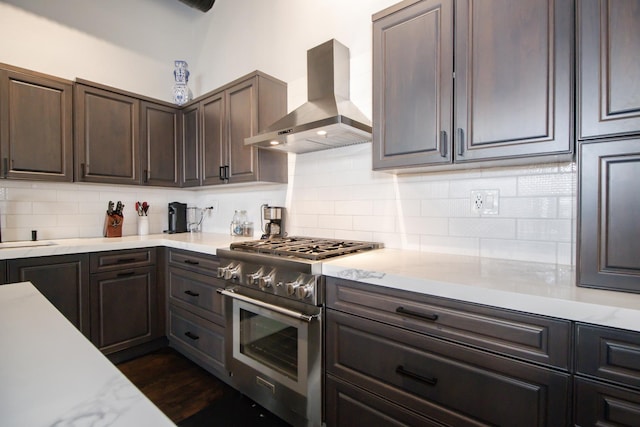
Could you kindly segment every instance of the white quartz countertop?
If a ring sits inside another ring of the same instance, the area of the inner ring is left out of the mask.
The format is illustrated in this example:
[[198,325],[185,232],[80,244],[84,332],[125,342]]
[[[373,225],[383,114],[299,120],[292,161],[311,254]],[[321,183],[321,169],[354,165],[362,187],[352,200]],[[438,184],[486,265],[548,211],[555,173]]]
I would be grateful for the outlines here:
[[0,286],[0,425],[8,427],[119,426],[176,426],[149,400],[96,348],[28,282]]
[[215,255],[217,248],[228,247],[231,242],[238,241],[252,240],[252,238],[244,237],[233,237],[227,234],[207,233],[177,233],[175,234],[156,234],[144,236],[128,236],[117,238],[85,238],[50,240],[43,240],[35,242],[10,242],[0,243],[0,259],[10,259],[82,253],[140,248],[158,246],[162,246],[195,251]]
[[459,300],[588,323],[631,330],[640,332],[640,294],[583,288],[575,286],[575,272],[570,266],[429,253],[385,248],[323,262],[322,271],[324,275],[377,285]]

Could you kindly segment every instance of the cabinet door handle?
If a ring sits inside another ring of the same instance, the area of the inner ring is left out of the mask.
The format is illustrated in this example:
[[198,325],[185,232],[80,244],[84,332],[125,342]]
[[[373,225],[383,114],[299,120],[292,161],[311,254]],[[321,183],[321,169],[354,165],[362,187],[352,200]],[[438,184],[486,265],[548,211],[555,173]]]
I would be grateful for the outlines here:
[[464,156],[465,146],[464,135],[464,131],[461,127],[457,129],[458,139],[457,143],[458,149],[458,155],[460,156]]
[[188,259],[184,260],[184,263],[191,265],[199,265],[199,261],[189,260],[191,259]]
[[144,183],[148,183],[149,179],[149,172],[146,168],[143,172],[143,181]]
[[193,332],[186,331],[184,335],[193,340],[198,340],[199,338],[199,336],[192,333]]
[[402,314],[413,317],[423,320],[431,321],[435,321],[439,318],[437,314],[425,314],[404,308],[405,307],[399,307],[395,309],[397,313]]
[[134,258],[121,258],[116,261],[118,264],[125,263],[133,262],[137,260]]
[[5,157],[3,159],[3,176],[6,178],[8,174],[8,159],[9,158]]
[[186,290],[185,292],[184,290],[184,293],[190,296],[197,297],[201,294],[194,292],[190,290]]
[[443,130],[440,135],[440,156],[446,158],[447,156],[448,151],[447,132]]
[[398,365],[395,371],[399,375],[410,378],[425,384],[433,386],[437,385],[438,379],[434,377],[426,377],[422,375],[406,370],[402,365]]
[[117,277],[125,277],[132,276],[136,273],[133,271],[130,271],[126,272],[122,272],[117,274]]
[[226,165],[224,167],[225,173],[224,171],[225,180],[228,181],[229,179],[229,167],[230,166]]
[[221,180],[225,180],[224,174],[225,172],[224,166],[220,166],[219,169],[219,179]]

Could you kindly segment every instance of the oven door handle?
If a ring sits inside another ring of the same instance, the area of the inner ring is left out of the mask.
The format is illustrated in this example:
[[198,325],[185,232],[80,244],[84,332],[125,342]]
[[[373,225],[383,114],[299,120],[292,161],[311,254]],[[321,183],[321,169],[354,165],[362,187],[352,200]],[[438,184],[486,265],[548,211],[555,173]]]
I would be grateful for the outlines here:
[[250,303],[260,307],[268,309],[285,315],[290,317],[308,322],[310,322],[315,318],[319,317],[319,314],[313,315],[309,315],[288,309],[249,297],[239,294],[230,290],[222,289],[217,289],[218,293],[224,296]]

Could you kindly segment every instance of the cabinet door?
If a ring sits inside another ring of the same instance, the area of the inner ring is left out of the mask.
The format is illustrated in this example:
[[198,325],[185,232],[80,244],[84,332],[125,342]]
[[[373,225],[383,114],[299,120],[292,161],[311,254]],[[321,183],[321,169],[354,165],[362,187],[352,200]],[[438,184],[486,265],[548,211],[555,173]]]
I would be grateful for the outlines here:
[[256,148],[244,145],[244,139],[257,133],[257,103],[256,82],[254,78],[228,89],[225,93],[225,99],[228,118],[228,137],[227,146],[229,171],[227,176],[230,183],[252,181],[256,180],[257,158]]
[[77,328],[88,338],[90,333],[89,322],[90,317],[89,296],[89,268],[88,255],[69,255],[8,260],[8,283],[29,281]]
[[640,134],[640,86],[638,82],[640,75],[640,31],[640,3],[636,0],[583,0],[578,3],[578,108],[578,138],[583,139],[596,138],[602,136],[630,134]]
[[0,147],[2,158],[2,173],[4,178],[32,179],[54,181],[73,181],[72,100],[72,83],[64,81],[8,70],[0,70]]
[[224,146],[226,138],[225,115],[225,101],[224,92],[220,92],[200,102],[200,109],[202,112],[201,154],[202,158],[202,185],[220,184],[223,182],[226,151]]
[[455,162],[539,156],[572,152],[572,130],[573,10],[573,2],[546,0],[465,0],[456,2],[455,131],[456,150],[454,154]]
[[182,187],[190,187],[200,185],[201,172],[201,161],[199,141],[200,129],[200,111],[199,104],[195,104],[182,110],[182,149],[181,174],[180,183]]
[[180,111],[176,108],[148,102],[141,102],[141,109],[142,172],[142,179],[144,184],[169,187],[176,187],[180,185],[180,160],[181,152],[180,147],[179,130],[181,125],[180,118]]
[[578,197],[579,202],[578,225],[578,256],[577,269],[579,286],[602,288],[640,293],[640,229],[637,224],[640,213],[640,194],[637,190],[640,174],[640,139],[632,139],[581,144],[579,151],[579,173],[580,187]]
[[139,128],[139,100],[130,96],[76,83],[76,115],[75,122],[76,154],[76,176],[79,181],[119,184],[140,184],[139,172],[140,168]]
[[640,393],[636,391],[608,385],[604,383],[577,378],[575,380],[575,426],[585,427],[590,426],[604,426],[633,427],[639,425],[640,415]]
[[416,3],[406,8],[378,19],[374,16],[373,37],[373,168],[379,169],[451,162],[453,77],[453,10],[452,1],[429,0]]
[[107,354],[145,343],[159,337],[158,312],[155,266],[143,268],[96,274],[91,276],[91,334],[92,341],[103,353]]

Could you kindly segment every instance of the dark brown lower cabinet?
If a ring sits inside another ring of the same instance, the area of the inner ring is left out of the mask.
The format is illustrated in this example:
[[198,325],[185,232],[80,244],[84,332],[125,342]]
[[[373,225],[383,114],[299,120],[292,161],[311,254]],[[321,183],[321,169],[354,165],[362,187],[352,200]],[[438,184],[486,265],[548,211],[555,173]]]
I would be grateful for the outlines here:
[[582,378],[575,378],[575,426],[585,427],[590,426],[636,427],[640,425],[640,392],[632,391],[624,388]]
[[440,427],[445,425],[409,410],[386,399],[373,394],[349,383],[341,380],[331,375],[326,375],[325,387],[327,414],[326,421],[327,426],[374,426],[378,427],[409,426]]
[[[463,426],[492,425],[509,426],[567,426],[570,421],[570,374],[523,362],[356,316],[328,309],[326,333],[326,365],[327,373],[375,395],[379,396],[405,409],[446,425]],[[349,426],[369,424],[340,424],[334,408],[327,406],[328,425]]]
[[640,333],[626,330],[576,323],[576,356],[575,398],[574,409],[576,426],[640,426]]
[[89,254],[78,254],[76,255],[68,255],[15,259],[7,260],[7,275],[8,283],[29,281],[79,330],[86,336],[90,337],[90,330],[89,321],[90,317],[89,294]]
[[160,336],[158,325],[158,311],[155,266],[126,270],[95,274],[91,278],[91,338],[93,342],[103,353],[107,354],[115,352],[148,342]]
[[167,292],[169,314],[168,319],[168,338],[171,346],[224,381],[228,381],[228,372],[225,367],[225,318],[223,297],[216,292],[216,288],[224,288],[226,282],[217,278],[218,258],[214,256],[176,249],[168,249]]

